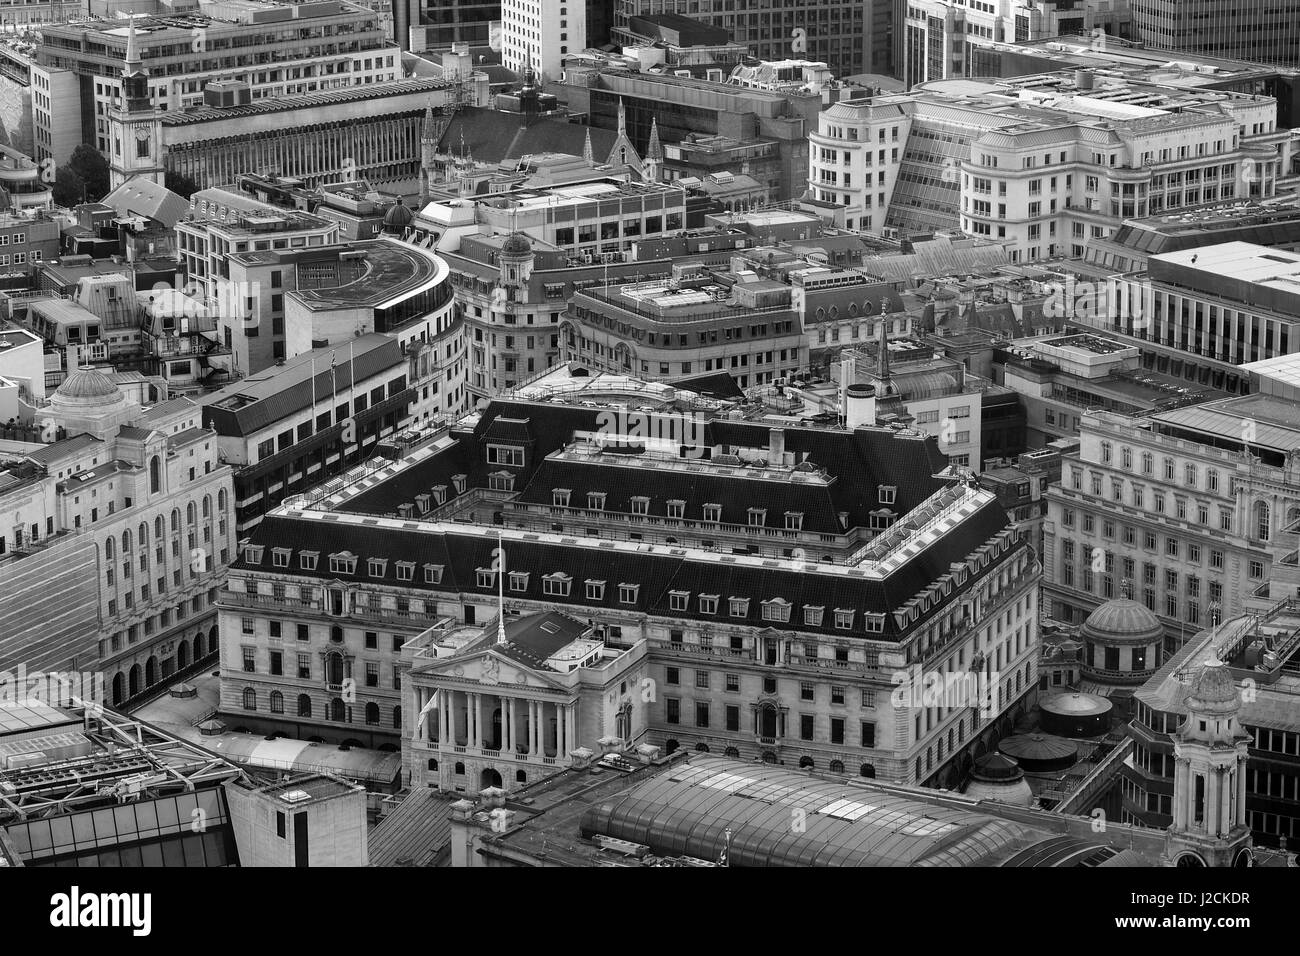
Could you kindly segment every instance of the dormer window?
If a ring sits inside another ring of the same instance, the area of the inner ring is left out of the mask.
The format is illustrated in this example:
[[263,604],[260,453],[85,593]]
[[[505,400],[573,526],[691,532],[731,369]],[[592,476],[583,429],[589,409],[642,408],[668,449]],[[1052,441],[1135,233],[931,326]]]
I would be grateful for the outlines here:
[[630,499],[631,509],[631,513],[635,515],[647,515],[650,498],[642,496],[634,496]]
[[668,518],[680,519],[684,517],[685,500],[674,500],[666,501],[667,515]]
[[524,463],[524,449],[515,446],[501,445],[491,445],[487,446],[487,462],[491,464],[514,467],[522,467]]
[[476,569],[476,585],[481,588],[491,589],[495,583],[495,573],[492,569],[480,567]]
[[527,591],[530,572],[514,571],[508,573],[509,589],[513,592],[523,592]]
[[571,495],[571,489],[565,489],[555,488],[552,493],[553,501],[553,506],[558,507],[563,507],[568,508]]
[[730,616],[740,618],[748,617],[749,598],[733,597],[729,599],[729,608]]
[[494,472],[489,475],[489,490],[510,492],[514,490],[514,483],[515,479],[514,475],[508,472]]
[[262,564],[264,553],[264,546],[260,545],[250,545],[245,546],[244,553],[244,559],[246,563],[253,564]]
[[719,522],[721,518],[721,512],[722,508],[721,504],[715,503],[707,503],[703,505],[703,520],[713,522]]
[[590,510],[604,511],[606,506],[606,492],[589,492],[587,495],[587,505]]
[[699,597],[699,609],[701,614],[707,614],[712,615],[717,613],[719,599],[720,595],[709,595],[701,594]]
[[272,548],[272,562],[274,567],[281,568],[287,568],[289,564],[291,553],[291,549],[283,548]]
[[821,627],[823,623],[824,613],[824,606],[804,606],[804,623],[808,626]]
[[795,512],[787,511],[785,514],[785,529],[796,531],[802,530],[802,524],[804,516],[803,512]]
[[440,584],[443,576],[444,566],[436,564],[424,564],[424,577],[425,583],[432,584]]
[[300,565],[301,569],[311,571],[316,570],[319,552],[311,551],[300,551]]
[[639,585],[623,583],[619,585],[619,597],[620,603],[627,604],[636,604],[639,597]]
[[440,505],[444,504],[447,498],[448,487],[444,484],[433,486],[432,491],[433,500],[436,505]]
[[895,503],[897,487],[890,485],[878,485],[878,502],[882,504],[891,504]]
[[848,630],[853,627],[855,612],[850,609],[836,609],[834,613],[835,629]]
[[357,561],[357,557],[349,552],[342,552],[330,555],[330,569],[331,573],[340,574],[354,574],[356,569]]
[[368,559],[368,573],[371,578],[381,578],[386,574],[387,559],[373,557]]
[[411,582],[413,579],[415,566],[414,562],[398,561],[395,565],[397,580],[401,582]]
[[884,629],[885,615],[881,614],[869,614],[865,614],[865,628],[867,632],[874,633],[882,633]]
[[762,606],[762,619],[767,621],[786,623],[790,620],[791,607],[790,603],[779,597],[761,602]]
[[748,508],[748,524],[751,526],[763,526],[766,522],[766,509],[756,508]]
[[568,597],[571,592],[572,577],[561,572],[556,572],[543,577],[543,588],[544,594],[549,596]]
[[676,591],[670,591],[670,610],[677,611],[686,611],[688,606],[690,592],[686,591]]
[[457,495],[463,494],[466,488],[467,476],[462,474],[452,476],[452,483]]
[[600,601],[604,599],[605,587],[606,581],[592,580],[589,579],[585,581],[586,593],[587,600]]

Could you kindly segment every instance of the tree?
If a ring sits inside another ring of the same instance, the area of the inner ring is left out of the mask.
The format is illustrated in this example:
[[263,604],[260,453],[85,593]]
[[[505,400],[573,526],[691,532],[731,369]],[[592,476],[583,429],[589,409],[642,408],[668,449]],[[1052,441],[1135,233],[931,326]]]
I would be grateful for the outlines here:
[[57,168],[55,181],[52,188],[52,198],[55,205],[67,208],[72,208],[81,203],[85,194],[85,184],[68,163]]
[[194,192],[198,191],[199,187],[191,178],[172,171],[166,171],[164,184],[166,188],[188,200]]
[[85,186],[86,201],[95,202],[101,200],[110,190],[110,174],[109,165],[101,153],[92,146],[81,143],[73,152],[67,165]]

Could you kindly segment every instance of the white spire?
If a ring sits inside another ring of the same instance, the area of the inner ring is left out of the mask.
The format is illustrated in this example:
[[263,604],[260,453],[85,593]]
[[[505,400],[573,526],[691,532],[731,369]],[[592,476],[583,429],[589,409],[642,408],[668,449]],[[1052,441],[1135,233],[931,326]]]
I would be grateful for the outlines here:
[[502,533],[499,528],[497,553],[498,569],[498,612],[497,645],[503,645],[507,642],[506,637],[504,618],[505,611],[504,606],[504,578],[506,571]]
[[129,26],[125,59],[125,63],[128,68],[133,64],[139,64],[140,60],[136,38],[135,17],[131,16],[129,22]]

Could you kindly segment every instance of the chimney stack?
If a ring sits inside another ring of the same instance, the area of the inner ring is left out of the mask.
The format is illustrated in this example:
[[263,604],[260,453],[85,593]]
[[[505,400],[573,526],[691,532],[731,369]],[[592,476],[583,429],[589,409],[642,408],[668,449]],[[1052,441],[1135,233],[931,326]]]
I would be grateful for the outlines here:
[[768,464],[772,467],[781,467],[784,462],[785,449],[783,428],[770,428],[769,433]]

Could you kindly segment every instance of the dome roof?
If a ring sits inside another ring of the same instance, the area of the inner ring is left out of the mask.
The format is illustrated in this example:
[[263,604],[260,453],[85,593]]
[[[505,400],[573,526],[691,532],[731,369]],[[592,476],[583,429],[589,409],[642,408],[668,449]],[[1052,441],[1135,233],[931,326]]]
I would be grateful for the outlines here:
[[1089,615],[1082,628],[1083,634],[1095,640],[1105,641],[1109,639],[1126,640],[1160,638],[1163,634],[1163,628],[1155,614],[1144,605],[1129,598],[1118,598],[1101,605]]
[[400,231],[410,225],[414,218],[413,212],[404,204],[400,197],[397,202],[386,212],[383,222],[384,231]]
[[1041,699],[1039,703],[1040,709],[1053,713],[1067,715],[1081,715],[1090,716],[1109,712],[1112,708],[1112,704],[1104,698],[1084,693],[1062,693]]
[[110,404],[121,401],[123,397],[115,385],[101,372],[93,368],[83,367],[71,373],[56,390],[52,398],[71,404],[97,406]]
[[1218,704],[1235,703],[1238,695],[1237,687],[1230,671],[1220,660],[1212,659],[1201,667],[1193,681],[1188,697],[1207,704]]
[[519,232],[513,232],[503,243],[501,249],[502,254],[512,256],[527,256],[532,254],[532,248],[531,243],[527,236]]
[[1037,733],[1003,738],[998,744],[998,751],[1016,760],[1023,768],[1027,768],[1031,771],[1062,769],[1071,765],[1076,761],[1077,747],[1072,741],[1059,737]]
[[1017,761],[1001,753],[992,752],[978,758],[974,763],[972,774],[973,779],[989,782],[1013,781],[1023,778],[1023,773]]

